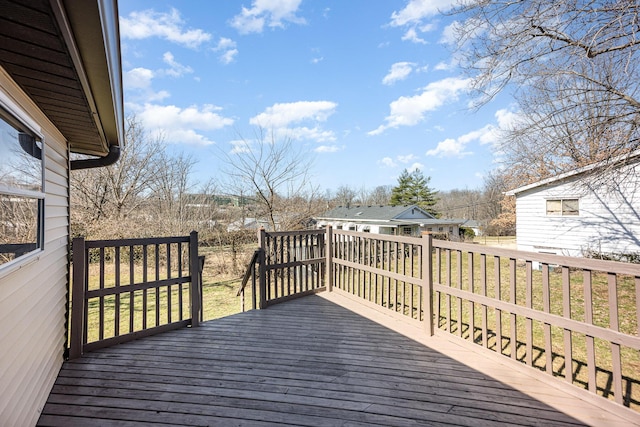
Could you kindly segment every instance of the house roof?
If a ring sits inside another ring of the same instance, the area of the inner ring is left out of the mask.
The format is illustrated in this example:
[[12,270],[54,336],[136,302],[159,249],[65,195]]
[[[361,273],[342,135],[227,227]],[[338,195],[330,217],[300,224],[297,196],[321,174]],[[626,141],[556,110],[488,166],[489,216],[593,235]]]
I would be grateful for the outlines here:
[[434,217],[416,205],[391,206],[387,205],[365,206],[356,205],[358,206],[340,206],[328,211],[317,218],[321,219],[328,220],[370,221],[388,221],[396,219],[406,212],[412,209],[418,209],[428,219],[433,219]]
[[48,117],[67,139],[72,152],[101,156],[107,155],[111,145],[121,145],[124,132],[124,122],[117,0],[0,0],[0,37],[0,65]]
[[[395,227],[405,225],[446,225],[459,224],[462,220],[448,219],[438,219],[416,205],[388,206],[390,205],[364,206],[357,206],[348,207],[344,206],[340,206],[333,209],[316,218],[317,220],[347,223],[364,223],[372,225],[378,225],[390,227]],[[403,218],[404,214],[412,210],[417,210],[423,217],[417,217]]]
[[595,163],[582,167],[548,178],[523,186],[505,192],[505,195],[512,196],[526,191],[553,184],[604,167],[614,165],[622,165],[640,162],[640,150],[635,150],[630,153],[612,158],[605,161]]

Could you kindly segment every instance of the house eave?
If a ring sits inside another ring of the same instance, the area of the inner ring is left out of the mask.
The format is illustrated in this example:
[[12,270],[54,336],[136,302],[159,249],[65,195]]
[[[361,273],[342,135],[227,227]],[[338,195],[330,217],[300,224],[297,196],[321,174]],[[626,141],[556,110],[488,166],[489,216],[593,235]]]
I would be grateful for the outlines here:
[[614,165],[623,162],[636,162],[640,161],[640,150],[636,150],[629,153],[615,157],[604,162],[598,162],[548,178],[523,186],[507,191],[504,194],[508,196],[516,196],[521,193],[534,189],[557,183],[572,177],[587,173],[599,168],[609,165]]
[[72,152],[97,156],[106,156],[110,151],[110,146],[123,146],[124,128],[123,98],[117,0],[0,0],[0,32],[4,40],[0,47],[0,65],[44,113],[65,137]]

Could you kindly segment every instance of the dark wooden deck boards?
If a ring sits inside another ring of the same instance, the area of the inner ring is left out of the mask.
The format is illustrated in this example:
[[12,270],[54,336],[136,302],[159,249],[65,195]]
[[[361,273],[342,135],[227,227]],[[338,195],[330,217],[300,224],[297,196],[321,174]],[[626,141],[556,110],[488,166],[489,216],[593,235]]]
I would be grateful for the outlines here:
[[[573,426],[586,424],[629,425],[629,419],[619,418],[602,408],[594,408],[590,401],[583,401],[498,362],[441,337],[414,340],[335,303],[337,295],[327,297],[311,296],[277,305],[261,311],[252,311],[205,323],[199,328],[178,330],[90,353],[80,360],[65,363],[39,421],[40,426],[133,426],[146,425],[197,426],[292,425],[315,426],[376,426],[458,425],[477,426],[508,425]],[[567,408],[570,415],[553,408],[550,402]],[[498,369],[503,380],[492,378]],[[516,385],[508,385],[505,377]]]

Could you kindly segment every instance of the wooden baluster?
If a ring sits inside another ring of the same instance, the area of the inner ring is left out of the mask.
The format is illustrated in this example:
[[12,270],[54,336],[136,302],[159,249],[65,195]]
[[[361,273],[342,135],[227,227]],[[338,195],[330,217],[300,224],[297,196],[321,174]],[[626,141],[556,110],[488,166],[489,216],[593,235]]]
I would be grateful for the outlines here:
[[[597,392],[596,370],[595,347],[595,341],[593,336],[586,335],[587,368],[588,372],[588,388],[590,392],[596,394]],[[593,301],[592,278],[592,272],[589,270],[584,270],[583,273],[584,301],[585,319],[585,323],[592,325],[593,323]],[[639,300],[636,297],[636,303],[640,310]]]
[[[621,349],[619,344],[610,342],[613,373],[614,396],[615,402],[622,405],[623,403],[622,380],[621,353]],[[609,328],[614,331],[619,331],[618,305],[617,284],[617,278],[615,273],[608,273],[608,289],[609,311]],[[565,353],[566,351],[566,342],[567,338],[565,334]]]
[[[543,325],[544,340],[545,346],[545,361],[546,372],[551,375],[553,375],[553,362],[551,326],[547,321]],[[550,293],[549,270],[549,265],[545,263],[546,264],[542,264],[542,287],[543,309],[545,313],[550,313]]]

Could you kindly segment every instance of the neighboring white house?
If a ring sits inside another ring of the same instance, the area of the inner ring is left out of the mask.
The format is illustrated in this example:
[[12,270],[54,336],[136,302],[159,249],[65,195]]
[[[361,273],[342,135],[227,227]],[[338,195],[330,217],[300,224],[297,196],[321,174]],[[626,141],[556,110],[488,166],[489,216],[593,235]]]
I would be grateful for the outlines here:
[[464,220],[448,219],[438,219],[416,205],[390,206],[340,206],[333,209],[316,218],[318,229],[330,225],[335,229],[339,229],[380,234],[395,235],[420,236],[423,232],[427,232],[454,240],[459,239],[459,225]]
[[585,167],[506,192],[516,197],[516,227],[517,245],[519,250],[575,256],[583,256],[588,254],[629,255],[640,254],[640,150],[629,155]]
[[[69,278],[69,169],[101,166],[117,160],[123,135],[123,110],[117,4],[115,0],[5,0],[0,8],[0,26],[3,38],[0,47],[0,223],[2,230],[0,237],[0,426],[26,426],[35,425],[63,362],[67,332],[66,327]],[[80,153],[98,157],[84,160],[70,160],[70,153]]]

